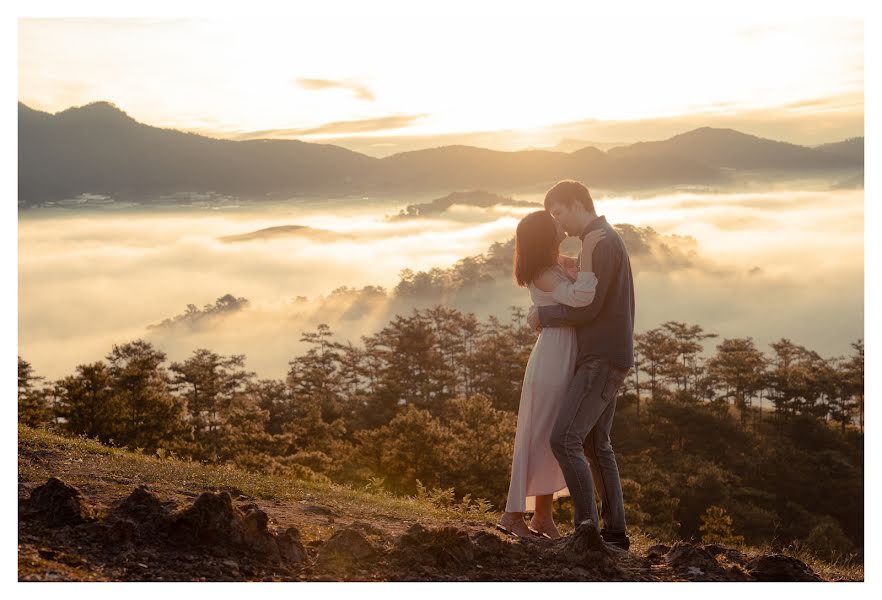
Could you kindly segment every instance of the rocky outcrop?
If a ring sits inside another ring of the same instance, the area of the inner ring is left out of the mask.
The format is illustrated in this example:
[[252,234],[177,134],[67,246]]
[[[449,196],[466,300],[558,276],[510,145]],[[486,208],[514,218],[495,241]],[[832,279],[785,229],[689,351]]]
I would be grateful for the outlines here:
[[34,489],[27,502],[26,509],[49,525],[54,527],[84,523],[92,518],[93,512],[86,502],[78,489],[67,484],[59,478],[51,477],[46,483]]
[[[350,521],[346,525],[327,521],[328,511],[277,502],[273,513],[284,522],[297,522],[297,527],[274,527],[269,513],[251,498],[234,489],[236,501],[228,489],[183,494],[185,506],[179,507],[174,499],[165,500],[142,484],[121,500],[88,503],[80,491],[55,477],[33,490],[20,507],[19,538],[38,542],[33,552],[22,560],[32,560],[38,573],[41,560],[62,561],[84,571],[106,569],[110,580],[294,580],[527,581],[821,581],[804,562],[786,555],[771,554],[749,557],[736,549],[717,544],[700,545],[687,542],[650,546],[643,554],[606,544],[591,522],[579,526],[573,534],[554,540],[539,537],[513,538],[474,523],[431,527],[414,522],[406,529],[387,517]],[[342,509],[332,511],[341,522],[350,519]],[[301,524],[309,534],[308,544],[301,538]],[[111,504],[106,511],[94,509]]]
[[428,529],[419,524],[414,524],[399,538],[395,551],[399,561],[408,562],[445,568],[457,568],[471,563],[475,557],[475,547],[467,532],[457,528],[449,526],[433,529]]
[[254,508],[245,513],[233,505],[231,496],[227,491],[217,492],[203,492],[189,508],[170,516],[165,528],[170,538],[179,544],[216,550],[224,549],[254,554],[272,561],[289,560],[302,560],[306,555],[299,541],[299,532],[293,528],[286,530],[280,543],[278,535],[268,529],[269,517],[264,511]]
[[798,582],[811,581],[821,581],[820,577],[814,573],[810,567],[803,562],[793,557],[780,554],[769,554],[754,558],[747,563],[746,567],[749,574],[757,581],[794,581]]
[[348,527],[337,531],[320,547],[317,558],[317,562],[319,566],[336,571],[352,570],[364,562],[373,559],[381,552],[368,538],[365,534],[356,527]]

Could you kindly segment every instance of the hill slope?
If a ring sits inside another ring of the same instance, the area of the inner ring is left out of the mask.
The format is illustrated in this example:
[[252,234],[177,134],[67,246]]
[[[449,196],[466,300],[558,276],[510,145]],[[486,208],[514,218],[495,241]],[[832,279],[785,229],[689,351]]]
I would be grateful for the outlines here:
[[502,152],[467,146],[448,146],[403,153],[379,159],[331,145],[289,140],[223,140],[141,124],[108,102],[98,102],[52,114],[34,110],[19,102],[19,200],[22,205],[74,197],[83,193],[107,195],[120,199],[140,199],[179,192],[212,192],[253,199],[273,195],[285,197],[295,194],[390,193],[487,187],[510,187],[553,182],[565,178],[583,179],[600,186],[719,182],[721,175],[714,167],[676,156],[613,156],[591,147],[570,153],[545,151]]
[[863,166],[863,138],[812,148],[759,138],[729,129],[701,128],[663,140],[616,147],[606,152],[590,146],[571,152],[536,150],[506,152],[456,145],[406,152],[379,159],[332,145],[289,140],[223,140],[141,124],[109,102],[97,102],[51,114],[37,111],[19,102],[19,202],[24,206],[43,201],[65,199],[88,193],[134,201],[179,192],[214,192],[248,199],[302,194],[396,193],[471,188],[505,189],[551,183],[570,177],[603,187],[632,187],[723,182],[727,178],[720,168],[751,169],[818,169]]
[[824,144],[815,147],[815,149],[825,153],[840,156],[847,157],[856,161],[863,163],[864,159],[864,137],[857,137],[837,142]]
[[831,168],[863,165],[863,157],[857,158],[853,155],[843,155],[825,152],[821,150],[757,137],[729,129],[703,127],[661,141],[643,142],[610,149],[609,154],[614,157],[670,156],[715,167],[737,169],[788,168]]
[[498,516],[474,506],[450,507],[429,498],[400,498],[331,484],[293,480],[166,458],[152,457],[105,446],[84,438],[66,438],[45,430],[19,426],[19,580],[623,580],[634,581],[830,579],[863,579],[862,569],[841,570],[812,560],[812,568],[792,557],[759,553],[754,549],[678,543],[671,547],[659,545],[635,533],[630,553],[606,546],[582,530],[557,540],[512,540],[491,528]]
[[139,123],[110,103],[99,102],[80,107],[72,108],[53,115],[33,110],[19,102],[19,199],[27,201],[65,198],[88,192],[118,197],[133,198],[183,191],[211,191],[235,195],[258,196],[274,192],[289,192],[298,190],[323,191],[332,184],[363,181],[369,169],[377,160],[336,146],[292,141],[263,140],[243,141],[220,140],[174,130],[157,128]]

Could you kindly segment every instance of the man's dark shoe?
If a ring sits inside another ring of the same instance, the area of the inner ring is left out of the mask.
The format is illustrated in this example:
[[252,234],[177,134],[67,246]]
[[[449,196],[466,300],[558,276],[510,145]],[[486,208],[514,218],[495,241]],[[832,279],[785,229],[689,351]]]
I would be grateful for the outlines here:
[[617,532],[609,531],[604,528],[600,532],[601,536],[605,543],[612,545],[625,550],[629,550],[630,542],[626,532]]

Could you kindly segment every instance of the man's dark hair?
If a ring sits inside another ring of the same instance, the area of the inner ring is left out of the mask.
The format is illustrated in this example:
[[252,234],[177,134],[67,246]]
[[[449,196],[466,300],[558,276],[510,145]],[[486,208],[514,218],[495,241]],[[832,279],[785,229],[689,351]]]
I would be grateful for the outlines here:
[[564,180],[559,182],[547,192],[544,202],[544,207],[548,212],[552,203],[562,204],[565,206],[570,206],[577,202],[581,203],[584,208],[588,211],[596,214],[592,198],[588,190],[582,183],[572,180]]

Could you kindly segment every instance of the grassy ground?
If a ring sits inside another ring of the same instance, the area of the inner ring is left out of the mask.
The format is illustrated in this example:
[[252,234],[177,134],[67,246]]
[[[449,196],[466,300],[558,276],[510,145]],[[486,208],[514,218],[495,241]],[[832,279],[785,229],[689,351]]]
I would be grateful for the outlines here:
[[[309,481],[245,472],[231,467],[210,465],[167,457],[149,456],[103,445],[86,437],[67,437],[45,430],[19,425],[19,498],[26,498],[34,487],[55,476],[78,488],[89,498],[100,515],[131,492],[135,486],[143,484],[167,497],[192,502],[192,498],[203,490],[227,490],[263,501],[275,522],[294,524],[300,529],[305,543],[327,539],[338,526],[356,521],[381,524],[384,529],[399,535],[415,522],[430,527],[453,525],[473,531],[491,530],[500,514],[471,505],[445,505],[428,497],[396,497],[380,489],[356,489],[350,486]],[[805,562],[825,580],[863,581],[863,565],[845,557],[833,562],[822,560],[796,546],[786,552]],[[659,542],[632,528],[632,554],[645,555],[648,548]],[[771,552],[769,548],[735,546],[748,557]],[[561,523],[561,531],[564,535],[571,527]],[[324,512],[318,515],[308,511],[318,507]]]
[[[67,437],[42,429],[19,425],[19,480],[42,482],[51,476],[59,476],[72,485],[90,487],[97,480],[119,484],[128,491],[133,483],[163,487],[168,486],[193,490],[235,488],[246,495],[266,500],[285,502],[319,499],[323,505],[357,517],[381,515],[406,521],[421,521],[430,520],[440,523],[458,523],[467,522],[477,525],[492,524],[499,515],[494,513],[473,514],[456,506],[447,507],[439,506],[428,499],[394,496],[381,490],[360,490],[349,486],[308,481],[269,475],[250,473],[226,466],[219,466],[184,460],[139,454],[119,448],[109,447],[87,437]],[[64,456],[62,463],[39,459],[50,454]],[[73,467],[84,462],[92,466],[87,473]]]

